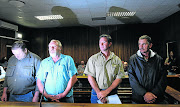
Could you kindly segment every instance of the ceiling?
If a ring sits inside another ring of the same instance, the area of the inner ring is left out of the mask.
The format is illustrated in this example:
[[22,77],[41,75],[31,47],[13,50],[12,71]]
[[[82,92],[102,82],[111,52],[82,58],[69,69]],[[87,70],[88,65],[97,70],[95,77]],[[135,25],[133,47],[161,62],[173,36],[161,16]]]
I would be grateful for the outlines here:
[[[9,1],[11,0],[0,0],[0,19],[3,20],[24,26],[34,28],[45,28],[56,27],[79,26],[98,26],[109,25],[124,24],[147,23],[156,23],[169,16],[179,11],[180,9],[180,0],[14,0],[16,4],[12,5]],[[136,12],[135,16],[129,17],[114,17],[106,16],[106,13],[111,12],[116,12],[114,11],[121,12],[127,12],[134,11]],[[58,15],[56,14],[60,14],[65,18],[63,19],[45,21],[41,21],[35,18],[34,16],[49,15]],[[25,5],[21,7],[17,7],[22,5],[22,4]],[[19,1],[21,2],[16,2]],[[94,19],[96,20],[91,20]]]

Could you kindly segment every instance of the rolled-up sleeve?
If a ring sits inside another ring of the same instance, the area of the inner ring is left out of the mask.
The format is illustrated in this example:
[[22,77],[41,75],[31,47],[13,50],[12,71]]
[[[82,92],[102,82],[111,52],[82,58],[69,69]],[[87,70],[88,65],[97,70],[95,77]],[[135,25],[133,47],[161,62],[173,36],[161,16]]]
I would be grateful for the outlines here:
[[75,65],[74,62],[73,58],[69,56],[69,61],[68,66],[69,70],[68,71],[70,78],[74,75],[77,74],[77,70]]

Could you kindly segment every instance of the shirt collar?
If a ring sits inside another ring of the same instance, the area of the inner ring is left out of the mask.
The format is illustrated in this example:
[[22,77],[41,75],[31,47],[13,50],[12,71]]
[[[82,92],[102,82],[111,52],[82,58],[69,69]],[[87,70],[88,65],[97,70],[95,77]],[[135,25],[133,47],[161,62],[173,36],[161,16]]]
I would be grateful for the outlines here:
[[[110,51],[110,55],[108,59],[111,59],[114,55],[114,53]],[[101,51],[99,52],[100,56],[104,57],[103,53]]]
[[27,50],[27,54],[25,58],[31,58],[30,52],[31,51]]
[[[154,52],[150,49],[150,58],[155,56],[156,53]],[[143,58],[142,53],[141,55],[140,50],[138,50],[137,53],[138,56]]]
[[[64,54],[60,54],[60,57],[58,61],[66,56]],[[49,56],[48,61],[49,61],[53,60],[51,56]]]

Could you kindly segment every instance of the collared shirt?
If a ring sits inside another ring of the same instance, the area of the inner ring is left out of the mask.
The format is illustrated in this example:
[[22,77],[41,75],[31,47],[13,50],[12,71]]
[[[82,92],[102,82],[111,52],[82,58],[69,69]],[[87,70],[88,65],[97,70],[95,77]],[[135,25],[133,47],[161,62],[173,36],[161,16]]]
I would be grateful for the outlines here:
[[86,65],[82,66],[84,65],[79,65],[77,71],[78,69],[79,74],[78,72],[78,76],[82,76],[84,72]]
[[84,65],[79,65],[78,67],[78,71],[80,71],[84,72],[86,65],[82,66]]
[[41,59],[40,57],[33,53],[28,51],[28,53],[26,57],[21,60],[18,60],[14,55],[9,59],[5,79],[3,86],[6,87],[7,87],[11,94],[15,94],[20,95],[26,94],[31,91],[35,91],[35,87],[37,92],[38,88],[36,85],[36,79],[35,77],[40,65]]
[[[48,94],[52,95],[56,95],[64,92],[71,77],[77,73],[77,70],[75,66],[74,61],[71,56],[61,54],[60,57],[60,59],[56,62],[53,61],[52,57],[49,57],[45,59],[42,61],[38,72],[37,77],[39,79],[43,82],[45,82],[45,89]],[[72,88],[66,96],[67,97],[69,97],[73,95],[73,90]]]
[[101,52],[98,53],[90,57],[87,63],[86,68],[84,73],[88,75],[90,75],[95,78],[98,85],[100,89],[107,89],[112,84],[115,79],[120,79],[124,77],[124,71],[122,63],[120,58],[113,53],[114,52],[110,52],[110,55],[107,61],[106,59]]

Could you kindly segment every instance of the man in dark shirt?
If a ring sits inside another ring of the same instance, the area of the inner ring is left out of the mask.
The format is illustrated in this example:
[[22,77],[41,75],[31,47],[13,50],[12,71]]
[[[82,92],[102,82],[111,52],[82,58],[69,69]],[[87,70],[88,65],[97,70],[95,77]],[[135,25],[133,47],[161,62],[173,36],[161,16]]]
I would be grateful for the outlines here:
[[151,50],[152,44],[150,36],[144,35],[140,37],[138,42],[139,48],[139,49],[136,54],[132,55],[129,60],[129,63],[128,72],[130,84],[132,88],[132,102],[133,104],[152,103],[165,103],[164,99],[164,95],[167,84],[167,76],[166,78],[167,73],[164,68],[163,65],[163,59],[156,53]]
[[2,101],[7,101],[7,94],[8,90],[10,92],[9,101],[14,101],[31,102],[37,102],[39,98],[39,93],[38,88],[36,85],[36,78],[35,78],[37,71],[38,71],[41,60],[41,58],[35,54],[27,50],[25,43],[21,41],[16,41],[12,46],[11,50],[14,55],[9,59],[5,79],[3,86],[4,87],[3,92],[3,94],[1,98]]

